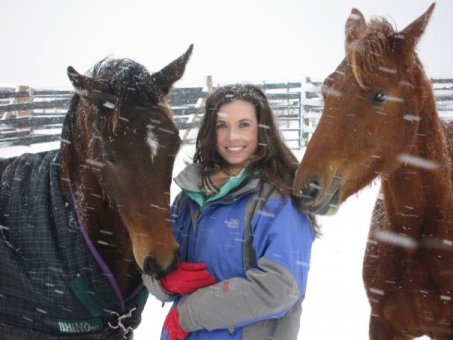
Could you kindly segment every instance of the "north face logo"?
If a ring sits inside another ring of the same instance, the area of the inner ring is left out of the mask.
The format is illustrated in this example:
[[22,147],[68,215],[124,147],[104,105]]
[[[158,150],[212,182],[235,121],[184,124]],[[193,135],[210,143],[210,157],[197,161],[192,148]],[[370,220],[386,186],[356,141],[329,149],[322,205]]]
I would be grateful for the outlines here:
[[229,219],[231,220],[226,220],[224,221],[226,226],[231,229],[238,229],[239,227],[239,219]]

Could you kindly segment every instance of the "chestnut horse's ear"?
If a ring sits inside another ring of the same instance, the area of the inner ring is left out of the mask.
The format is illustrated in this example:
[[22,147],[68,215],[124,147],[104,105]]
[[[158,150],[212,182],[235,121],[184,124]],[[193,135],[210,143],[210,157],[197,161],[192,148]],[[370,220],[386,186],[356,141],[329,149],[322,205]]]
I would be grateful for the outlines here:
[[159,71],[153,74],[152,78],[155,83],[160,89],[164,95],[167,95],[171,88],[174,83],[181,78],[185,70],[185,67],[191,55],[193,47],[193,44],[191,44],[187,51],[182,55]]
[[364,16],[358,9],[354,8],[351,11],[351,12],[345,25],[345,35],[346,39],[345,42],[346,50],[350,44],[356,40],[363,34],[365,33],[366,29],[366,22]]
[[398,34],[403,40],[402,44],[403,46],[403,51],[408,51],[412,52],[415,48],[420,37],[421,37],[425,30],[429,21],[435,6],[435,3],[432,3],[430,7],[428,8],[426,12],[419,17],[410,24]]

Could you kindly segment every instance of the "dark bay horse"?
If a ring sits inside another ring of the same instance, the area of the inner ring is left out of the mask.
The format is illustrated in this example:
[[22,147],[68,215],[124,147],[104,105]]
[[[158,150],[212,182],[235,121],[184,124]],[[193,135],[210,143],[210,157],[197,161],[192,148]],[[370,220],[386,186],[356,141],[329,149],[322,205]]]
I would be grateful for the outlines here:
[[147,293],[141,282],[141,271],[160,279],[175,267],[178,257],[179,247],[172,234],[169,212],[170,186],[174,160],[180,146],[179,133],[172,119],[172,113],[166,101],[170,88],[183,74],[192,50],[192,45],[184,54],[157,72],[150,74],[145,67],[129,59],[106,59],[95,65],[88,75],[80,75],[72,67],[68,67],[68,75],[76,91],[63,126],[60,150],[36,154],[27,154],[0,162],[1,187],[0,196],[0,321],[0,338],[15,339],[49,338],[116,339],[130,335],[132,329],[138,325]]
[[334,213],[343,201],[369,184],[378,176],[381,181],[381,193],[374,208],[364,262],[363,276],[371,310],[369,334],[372,340],[410,339],[424,335],[437,339],[453,339],[453,226],[452,159],[453,127],[440,121],[436,109],[432,87],[415,52],[416,46],[428,23],[434,8],[434,3],[425,13],[398,33],[384,18],[374,18],[367,24],[360,11],[353,9],[345,27],[346,40],[345,44],[346,56],[334,72],[324,80],[322,91],[325,104],[321,118],[303,157],[294,182],[294,192],[301,197],[303,207],[309,212],[320,214]]

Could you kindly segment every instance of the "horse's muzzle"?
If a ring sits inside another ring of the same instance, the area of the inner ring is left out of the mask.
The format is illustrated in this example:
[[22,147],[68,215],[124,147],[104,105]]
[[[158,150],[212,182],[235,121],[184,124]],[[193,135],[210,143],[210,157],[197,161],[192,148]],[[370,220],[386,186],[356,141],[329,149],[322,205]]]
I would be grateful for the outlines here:
[[314,179],[308,182],[298,189],[297,190],[295,185],[294,194],[295,196],[299,197],[302,202],[303,202],[304,206],[309,206],[315,202],[320,192],[320,185],[318,180]]
[[335,178],[333,182],[326,188],[321,185],[321,180],[312,178],[303,184],[298,183],[295,181],[293,194],[298,198],[298,205],[301,210],[311,214],[326,215],[334,214],[338,208],[340,200],[341,182],[339,178]]
[[153,254],[147,256],[144,261],[143,269],[144,273],[145,273],[151,276],[155,279],[160,280],[171,272],[176,269],[177,263],[178,265],[180,255],[179,250],[175,250],[171,263],[167,267],[163,267],[157,260]]

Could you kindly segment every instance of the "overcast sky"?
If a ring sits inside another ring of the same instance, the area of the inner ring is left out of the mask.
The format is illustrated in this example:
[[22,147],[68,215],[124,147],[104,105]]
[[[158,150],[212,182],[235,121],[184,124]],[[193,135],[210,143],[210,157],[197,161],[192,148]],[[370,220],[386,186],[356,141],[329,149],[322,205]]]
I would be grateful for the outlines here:
[[[99,60],[109,55],[131,58],[143,64],[151,71],[156,71],[184,52],[190,44],[194,43],[194,52],[180,85],[203,84],[207,74],[212,75],[215,83],[281,80],[300,80],[308,76],[320,81],[334,70],[344,55],[344,25],[351,9],[356,6],[368,20],[372,15],[386,16],[400,31],[429,7],[431,0],[194,0],[64,0],[0,0],[0,13],[1,51],[0,58],[0,85],[26,84],[35,87],[70,87],[66,74],[67,65],[71,65],[83,73]],[[418,47],[419,54],[429,77],[453,77],[453,0],[438,0],[430,24]]]

